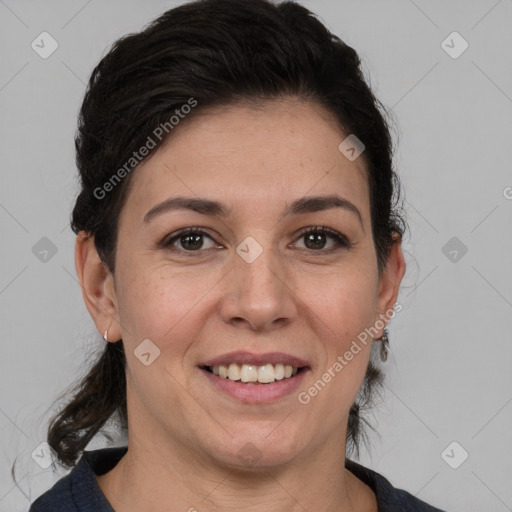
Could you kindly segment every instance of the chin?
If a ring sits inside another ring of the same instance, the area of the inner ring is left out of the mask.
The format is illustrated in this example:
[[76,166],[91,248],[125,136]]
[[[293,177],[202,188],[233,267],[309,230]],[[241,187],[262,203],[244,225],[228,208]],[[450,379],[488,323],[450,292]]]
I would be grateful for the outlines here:
[[[237,440],[231,438],[229,447],[220,443],[215,445],[215,452],[210,452],[213,458],[224,465],[242,470],[256,471],[259,468],[267,468],[276,467],[288,464],[296,458],[299,452],[296,442],[292,442],[290,438],[277,440],[268,438],[268,431],[259,435],[251,435],[240,436]],[[217,450],[223,446],[227,449],[221,451]]]

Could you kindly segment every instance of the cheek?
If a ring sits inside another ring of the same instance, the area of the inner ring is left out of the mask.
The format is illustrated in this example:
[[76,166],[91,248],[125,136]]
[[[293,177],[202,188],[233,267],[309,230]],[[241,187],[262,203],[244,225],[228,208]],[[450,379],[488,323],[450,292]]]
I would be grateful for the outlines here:
[[301,286],[298,295],[311,310],[311,314],[324,324],[328,339],[333,346],[342,349],[350,337],[355,337],[373,322],[376,310],[377,281],[375,275],[354,265],[322,276],[302,276],[299,281]]
[[142,271],[133,266],[127,268],[120,280],[123,284],[119,288],[119,310],[122,326],[126,332],[126,343],[134,347],[144,339],[151,339],[162,351],[172,349],[175,353],[184,349],[193,339],[201,325],[198,319],[198,315],[204,314],[204,298],[215,285],[216,279],[206,273],[200,274],[196,271],[176,273],[170,271],[168,266],[149,268]]
[[[371,327],[375,318],[376,304],[376,276],[368,272],[359,271],[355,266],[345,271],[341,271],[322,281],[315,284],[305,279],[303,283],[304,287],[301,296],[309,297],[306,303],[311,312],[310,317],[320,341],[319,349],[326,352],[316,376],[320,380],[311,388],[305,391],[312,396],[321,393],[323,397],[320,401],[328,408],[337,403],[340,415],[337,420],[343,419],[355,397],[364,377],[370,356],[372,341],[365,333],[365,329]],[[305,295],[307,290],[310,295]]]
[[[183,359],[194,342],[200,335],[202,324],[199,315],[206,315],[204,297],[214,285],[206,276],[202,276],[196,272],[189,276],[170,272],[168,267],[156,267],[142,272],[133,267],[125,267],[122,284],[119,288],[119,310],[123,331],[123,341],[125,345],[132,399],[143,401],[146,407],[152,409],[154,415],[164,414],[168,407],[172,407],[178,417],[180,410],[186,410],[187,394],[183,395],[182,390],[187,378],[183,366]],[[147,367],[138,360],[138,346],[148,338],[160,351],[158,357]],[[165,409],[158,397],[165,397]]]

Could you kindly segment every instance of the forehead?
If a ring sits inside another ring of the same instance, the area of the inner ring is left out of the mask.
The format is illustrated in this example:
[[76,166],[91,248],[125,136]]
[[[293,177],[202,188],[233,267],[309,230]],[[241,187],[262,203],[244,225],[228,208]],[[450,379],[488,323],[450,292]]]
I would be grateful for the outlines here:
[[269,210],[306,195],[339,194],[356,203],[363,214],[369,209],[366,170],[363,155],[351,162],[339,151],[338,146],[346,137],[331,114],[318,104],[291,100],[268,101],[255,106],[244,103],[211,109],[184,120],[172,133],[165,143],[135,170],[128,198],[130,215],[142,211],[146,212],[151,206],[172,196],[206,197],[224,201],[239,209],[265,205]]

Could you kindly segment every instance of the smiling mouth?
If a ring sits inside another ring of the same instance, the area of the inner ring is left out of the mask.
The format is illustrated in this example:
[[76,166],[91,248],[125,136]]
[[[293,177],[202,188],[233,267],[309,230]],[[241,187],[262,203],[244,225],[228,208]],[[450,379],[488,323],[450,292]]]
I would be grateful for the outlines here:
[[290,365],[280,364],[266,364],[261,366],[249,364],[242,364],[232,363],[228,365],[206,366],[202,366],[203,369],[221,378],[246,384],[271,384],[277,381],[283,381],[293,378],[307,367],[295,367]]

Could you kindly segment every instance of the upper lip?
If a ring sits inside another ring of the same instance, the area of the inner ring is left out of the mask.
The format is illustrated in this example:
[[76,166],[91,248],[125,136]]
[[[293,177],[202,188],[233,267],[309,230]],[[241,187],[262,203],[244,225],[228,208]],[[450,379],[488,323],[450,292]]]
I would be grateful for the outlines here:
[[201,366],[208,366],[210,367],[222,365],[228,365],[232,363],[244,364],[248,364],[256,366],[262,366],[266,364],[277,364],[279,363],[299,368],[308,366],[308,362],[298,357],[282,352],[273,352],[258,354],[245,351],[236,351],[227,353],[205,361]]

